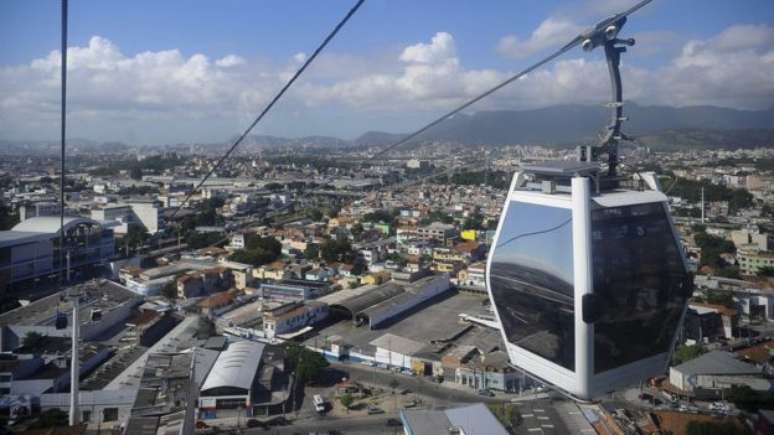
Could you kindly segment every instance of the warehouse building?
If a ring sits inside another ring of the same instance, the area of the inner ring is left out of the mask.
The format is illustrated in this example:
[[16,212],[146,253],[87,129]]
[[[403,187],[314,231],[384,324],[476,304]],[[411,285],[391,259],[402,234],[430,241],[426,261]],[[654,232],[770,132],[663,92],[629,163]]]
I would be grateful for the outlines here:
[[669,380],[670,384],[688,395],[704,399],[719,398],[723,392],[735,385],[745,385],[757,391],[768,392],[772,390],[772,381],[763,377],[762,371],[754,365],[736,359],[732,353],[721,351],[712,351],[677,366],[671,367],[669,373]]
[[0,231],[0,289],[17,282],[38,278],[56,273],[67,266],[72,270],[107,264],[114,253],[114,237],[113,230],[106,228],[95,220],[79,217],[64,217],[65,247],[60,263],[59,239],[60,235],[60,218],[53,216],[40,216],[31,218],[19,223],[10,231]]
[[370,329],[375,329],[428,300],[449,290],[450,284],[448,273],[425,277],[412,283],[400,284],[392,281],[374,288],[366,292],[357,294],[348,299],[342,300],[331,306],[332,310],[349,318],[359,325],[368,324]]

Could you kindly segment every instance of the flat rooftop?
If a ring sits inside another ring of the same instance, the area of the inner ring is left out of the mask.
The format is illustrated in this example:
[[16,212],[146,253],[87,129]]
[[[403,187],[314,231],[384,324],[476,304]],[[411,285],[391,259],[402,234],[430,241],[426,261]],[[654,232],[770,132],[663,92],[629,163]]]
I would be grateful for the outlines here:
[[[317,336],[309,339],[304,343],[313,345],[323,339],[335,336],[341,337],[343,343],[349,344],[368,353],[373,353],[375,349],[371,342],[388,333],[423,343],[428,344],[435,340],[447,340],[462,332],[470,325],[462,322],[458,318],[459,313],[477,314],[482,311],[483,303],[488,300],[485,295],[451,292],[445,293],[399,317],[387,327],[373,330],[366,325],[358,327],[350,320],[344,320],[322,329]],[[457,344],[468,344],[487,341],[481,345],[488,347],[492,345],[502,348],[500,334],[495,330],[475,325],[472,329],[453,342]]]
[[102,310],[103,314],[133,299],[140,299],[140,295],[114,282],[106,280],[95,280],[71,287],[0,315],[0,326],[15,325],[36,326],[53,326],[57,311],[61,312],[70,318],[72,305],[68,300],[60,301],[60,297],[68,290],[77,290],[81,291],[80,305],[81,323],[90,323],[89,315],[92,309]]

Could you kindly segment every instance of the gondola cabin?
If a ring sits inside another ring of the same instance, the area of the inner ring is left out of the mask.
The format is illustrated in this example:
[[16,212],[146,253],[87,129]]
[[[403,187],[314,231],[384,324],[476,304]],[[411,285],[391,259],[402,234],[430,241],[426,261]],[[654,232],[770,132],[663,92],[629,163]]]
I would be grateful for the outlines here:
[[692,282],[680,242],[670,217],[666,196],[660,191],[651,173],[639,178],[640,189],[601,186],[598,163],[559,161],[531,167],[514,175],[487,263],[486,275],[488,292],[501,328],[511,362],[528,373],[580,399],[590,399],[622,386],[634,384],[665,372],[687,304]]

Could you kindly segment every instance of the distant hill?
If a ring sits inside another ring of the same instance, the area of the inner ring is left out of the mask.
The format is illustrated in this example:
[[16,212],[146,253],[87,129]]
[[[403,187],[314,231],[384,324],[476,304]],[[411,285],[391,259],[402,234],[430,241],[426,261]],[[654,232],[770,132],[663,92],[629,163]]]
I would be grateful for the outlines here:
[[[594,141],[609,122],[610,111],[605,107],[576,105],[560,105],[540,109],[517,111],[483,111],[468,115],[457,115],[420,136],[416,141],[449,141],[467,144],[530,144],[563,145]],[[679,108],[663,106],[643,106],[628,102],[625,111],[630,120],[624,124],[624,131],[630,135],[647,137],[651,144],[662,143],[663,147],[701,146],[700,139],[707,139],[707,147],[769,145],[774,145],[774,108],[761,111],[746,111],[706,106]],[[386,137],[387,133],[371,132],[366,135],[368,139]],[[355,141],[362,145],[370,145],[362,136]]]
[[[609,121],[610,111],[607,107],[586,105],[557,105],[539,109],[486,111],[457,115],[416,138],[412,142],[441,141],[469,145],[494,145],[521,144],[565,146],[583,143],[594,143]],[[642,106],[631,102],[626,104],[625,111],[630,120],[624,124],[624,132],[651,147],[664,150],[688,148],[744,148],[766,146],[774,146],[774,107],[766,110],[752,111],[706,106],[695,106],[679,108],[666,106]],[[380,147],[396,142],[407,134],[369,131],[351,141],[327,136],[310,136],[293,138],[265,135],[248,135],[238,150],[248,153],[266,149],[319,149],[353,147]],[[58,141],[14,141],[0,140],[0,154],[58,154]],[[120,152],[133,147],[118,143],[99,143],[84,139],[69,139],[72,153],[85,152]],[[226,149],[234,141],[235,137],[221,143],[196,145],[210,152],[219,152]],[[177,149],[186,150],[187,144],[177,144]]]

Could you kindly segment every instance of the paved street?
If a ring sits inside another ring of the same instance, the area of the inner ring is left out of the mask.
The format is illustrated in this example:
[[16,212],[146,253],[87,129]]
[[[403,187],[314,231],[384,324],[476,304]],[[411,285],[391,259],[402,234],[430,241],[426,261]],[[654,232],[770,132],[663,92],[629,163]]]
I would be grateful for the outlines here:
[[348,435],[371,434],[399,434],[403,432],[402,427],[398,426],[393,427],[387,426],[387,419],[398,419],[398,414],[382,414],[377,416],[333,418],[334,417],[320,417],[314,420],[307,420],[286,426],[277,426],[266,430],[262,429],[249,429],[241,431],[246,434],[305,434],[315,431],[337,431],[334,433],[340,433]]
[[332,367],[349,372],[352,380],[375,384],[388,387],[393,380],[397,380],[401,388],[408,388],[411,392],[433,398],[446,404],[485,402],[495,403],[510,399],[508,398],[492,398],[479,395],[474,392],[447,386],[443,386],[432,381],[421,377],[414,377],[401,374],[397,374],[384,370],[359,364],[343,363],[331,363]]

